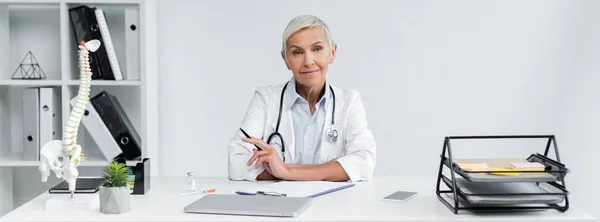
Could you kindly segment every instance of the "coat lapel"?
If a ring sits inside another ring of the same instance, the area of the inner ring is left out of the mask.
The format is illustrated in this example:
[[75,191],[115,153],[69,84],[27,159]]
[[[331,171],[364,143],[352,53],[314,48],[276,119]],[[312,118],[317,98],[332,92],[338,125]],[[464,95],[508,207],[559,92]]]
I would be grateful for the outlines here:
[[[292,117],[291,110],[285,108],[282,112],[281,121],[279,129],[279,133],[281,134],[285,147],[286,163],[293,163],[294,161],[295,147],[295,143],[293,123]],[[273,146],[279,151],[277,152],[281,153],[280,139],[275,135],[271,141],[271,145],[277,144],[277,146]],[[277,124],[276,118],[271,124],[272,130],[275,131]]]
[[336,97],[336,109],[334,115],[336,116],[335,127],[339,134],[337,139],[335,142],[330,139],[328,135],[328,131],[331,127],[331,122],[332,116],[331,116],[333,108],[333,102],[330,100],[326,102],[326,116],[322,131],[322,137],[320,145],[319,153],[319,157],[320,163],[326,163],[329,159],[329,155],[331,155],[332,151],[336,149],[336,144],[343,142],[343,141],[339,125],[339,121],[338,117],[340,116],[339,113],[341,109],[340,102],[340,98]]

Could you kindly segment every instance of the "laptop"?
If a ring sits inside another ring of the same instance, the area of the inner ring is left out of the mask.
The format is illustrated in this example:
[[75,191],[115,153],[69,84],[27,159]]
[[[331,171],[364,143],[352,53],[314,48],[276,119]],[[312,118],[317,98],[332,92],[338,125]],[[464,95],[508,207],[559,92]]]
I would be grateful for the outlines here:
[[234,215],[268,216],[281,217],[296,217],[306,210],[313,202],[313,198],[307,197],[287,197],[256,195],[241,195],[219,194],[208,194],[203,197],[186,206],[183,212],[190,213],[215,214]]

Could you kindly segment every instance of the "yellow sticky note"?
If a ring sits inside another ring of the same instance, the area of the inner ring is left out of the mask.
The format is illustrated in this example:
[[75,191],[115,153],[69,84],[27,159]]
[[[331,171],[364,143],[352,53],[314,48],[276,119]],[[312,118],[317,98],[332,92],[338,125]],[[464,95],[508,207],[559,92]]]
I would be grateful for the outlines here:
[[546,170],[542,167],[535,167],[519,168],[515,167],[512,165],[511,164],[511,169],[514,169],[520,171],[543,171]]
[[496,175],[509,176],[517,176],[521,175],[521,172],[494,172],[497,171],[518,171],[518,170],[507,168],[492,168],[490,174]]

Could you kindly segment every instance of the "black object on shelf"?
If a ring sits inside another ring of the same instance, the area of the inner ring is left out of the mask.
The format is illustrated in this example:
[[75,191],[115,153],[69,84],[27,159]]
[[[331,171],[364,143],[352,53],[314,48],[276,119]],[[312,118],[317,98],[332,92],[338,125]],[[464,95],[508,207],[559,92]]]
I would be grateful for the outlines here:
[[72,29],[73,29],[75,43],[75,50],[78,50],[81,40],[86,42],[95,39],[101,41],[100,47],[94,52],[89,53],[89,61],[92,74],[91,78],[96,79],[115,80],[113,73],[105,46],[104,40],[102,37],[97,19],[95,13],[96,8],[83,5],[77,6],[69,9],[69,16]]
[[[39,64],[37,60],[31,51],[28,51],[28,52],[23,59],[20,64],[16,69],[13,74],[11,78],[14,79],[44,79],[47,77],[46,76]],[[20,74],[20,76],[18,75],[16,74]]]
[[[560,162],[560,158],[555,136],[551,135],[508,135],[504,136],[448,136],[444,139],[436,187],[436,193],[439,200],[455,214],[460,210],[501,212],[506,211],[523,211],[555,209],[561,212],[567,211],[569,207],[569,202],[568,198],[569,192],[566,187],[564,178],[569,171],[564,164]],[[484,139],[548,139],[543,155],[538,153],[532,154],[525,160],[540,163],[545,166],[543,171],[520,170],[493,171],[495,173],[511,173],[548,174],[554,176],[544,181],[534,177],[530,181],[516,180],[508,176],[506,180],[487,181],[483,182],[469,175],[489,174],[491,171],[471,171],[460,168],[454,160],[452,155],[451,140],[481,140]],[[548,156],[552,144],[556,160]],[[450,177],[443,174],[444,166],[450,170]],[[440,185],[444,183],[448,189],[442,190]],[[445,199],[442,195],[447,196],[450,200]],[[558,205],[563,202],[563,205]]]
[[127,160],[135,160],[141,157],[141,139],[124,110],[115,96],[105,91],[102,91],[90,99],[90,102],[98,114],[116,142],[122,151],[122,153],[116,158],[123,158]]

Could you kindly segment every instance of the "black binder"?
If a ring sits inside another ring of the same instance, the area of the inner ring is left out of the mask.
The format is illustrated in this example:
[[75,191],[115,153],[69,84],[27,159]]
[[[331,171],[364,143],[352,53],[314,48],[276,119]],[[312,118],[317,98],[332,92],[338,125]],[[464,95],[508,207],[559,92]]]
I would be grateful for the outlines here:
[[81,41],[88,41],[94,39],[100,40],[101,44],[97,51],[89,53],[90,63],[92,74],[92,79],[98,79],[115,80],[108,56],[95,14],[95,9],[84,5],[70,8],[69,11],[70,19],[74,34],[76,47],[79,46]]
[[122,151],[120,155],[115,158],[123,158],[127,160],[134,160],[141,157],[141,147],[140,149],[141,140],[139,136],[128,117],[115,96],[104,91],[103,91],[90,99],[90,103],[91,103],[117,143]]

